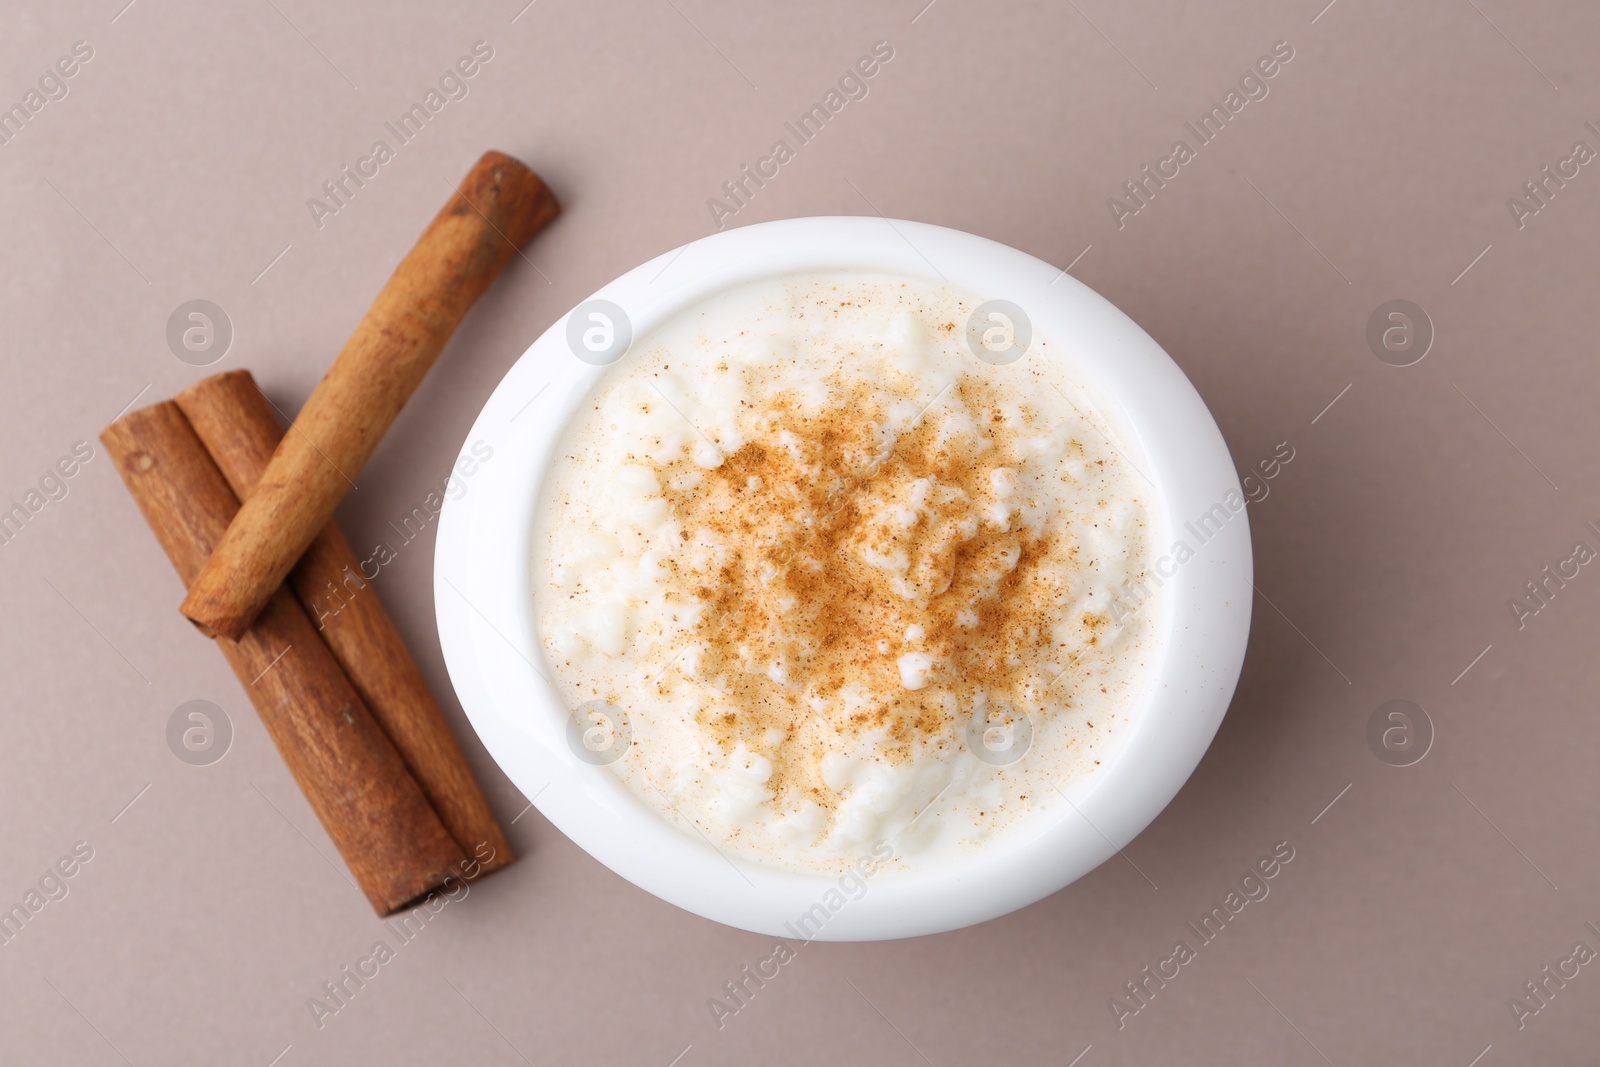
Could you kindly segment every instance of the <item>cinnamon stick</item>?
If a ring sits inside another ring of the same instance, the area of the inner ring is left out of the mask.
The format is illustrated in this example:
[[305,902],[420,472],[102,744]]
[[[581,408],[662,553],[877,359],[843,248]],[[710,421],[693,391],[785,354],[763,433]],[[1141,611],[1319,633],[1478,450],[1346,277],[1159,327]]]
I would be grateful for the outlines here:
[[504,153],[485,153],[397,269],[302,410],[235,519],[190,588],[180,610],[206,633],[237,637],[279,585],[319,531],[473,303],[484,292],[518,249],[560,212],[555,197],[536,174]]
[[[331,521],[320,530],[290,574],[287,583],[314,622],[335,659],[394,746],[455,841],[486,873],[509,864],[515,856],[479,787],[444,716],[419,669],[362,570],[361,563],[337,524]],[[248,370],[236,370],[206,378],[178,393],[176,401],[238,498],[247,500],[284,434],[271,406]]]
[[[217,642],[301,789],[378,915],[387,915],[406,907],[470,866],[460,847],[452,838],[292,594],[280,588],[238,639]],[[238,501],[176,403],[166,401],[127,415],[102,431],[101,441],[182,580],[187,584],[198,573],[238,509]]]

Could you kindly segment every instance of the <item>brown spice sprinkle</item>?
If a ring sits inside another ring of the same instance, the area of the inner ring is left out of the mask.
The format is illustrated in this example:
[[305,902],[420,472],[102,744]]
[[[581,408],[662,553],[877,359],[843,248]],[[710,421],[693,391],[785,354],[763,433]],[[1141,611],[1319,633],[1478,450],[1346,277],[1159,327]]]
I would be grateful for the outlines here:
[[[920,749],[960,746],[975,705],[1043,715],[1072,705],[1075,652],[1109,621],[1101,615],[1082,618],[1074,647],[1052,647],[1070,575],[1083,567],[1072,545],[1055,547],[1069,518],[1057,515],[1050,526],[1029,529],[1015,513],[1001,526],[984,514],[997,500],[991,472],[1022,465],[1014,447],[1037,417],[978,375],[963,374],[896,438],[890,429],[894,394],[853,377],[829,378],[830,402],[810,407],[793,393],[769,397],[756,411],[756,431],[717,468],[704,472],[685,459],[657,468],[665,496],[688,544],[709,533],[723,553],[679,553],[676,576],[704,608],[694,636],[704,651],[694,674],[713,698],[696,716],[729,754],[740,744],[774,762],[768,786],[779,800],[793,790],[831,810],[838,795],[822,781],[822,754],[866,730],[883,731],[878,758],[904,764]],[[905,688],[898,660],[913,651],[933,659],[925,687]],[[967,408],[977,432],[959,433],[944,414],[958,402]],[[695,557],[714,561],[695,571]]]

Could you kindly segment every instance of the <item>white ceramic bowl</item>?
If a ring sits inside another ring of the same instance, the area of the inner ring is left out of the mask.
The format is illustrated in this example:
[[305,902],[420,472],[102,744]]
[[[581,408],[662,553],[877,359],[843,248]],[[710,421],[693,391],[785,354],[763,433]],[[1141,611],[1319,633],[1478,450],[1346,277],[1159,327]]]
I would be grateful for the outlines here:
[[[1094,773],[1073,781],[1058,815],[1030,818],[956,865],[929,871],[884,872],[842,893],[836,878],[774,869],[717,851],[706,841],[670,825],[636,799],[608,768],[577,759],[566,738],[571,711],[541,677],[552,675],[539,648],[532,608],[532,519],[543,475],[561,433],[604,369],[576,359],[568,344],[568,315],[545,332],[513,366],[486,404],[460,453],[475,469],[443,511],[436,548],[435,589],[439,634],[449,672],[467,715],[496,762],[552,823],[612,871],[671,903],[716,921],[765,934],[833,940],[885,939],[945,931],[997,917],[1055,892],[1110,858],[1156,817],[1192,773],[1224,717],[1243,661],[1252,601],[1250,538],[1238,480],[1223,439],[1199,395],[1164,351],[1120,310],[1057,268],[1009,247],[952,229],[874,217],[827,217],[784,220],[727,231],[692,242],[632,270],[593,295],[623,308],[637,338],[680,309],[733,284],[766,276],[840,269],[883,272],[949,284],[983,299],[1005,299],[1025,309],[1035,331],[1099,393],[1105,415],[1153,485],[1160,511],[1151,548],[1158,561],[1181,538],[1194,552],[1159,591],[1161,645],[1147,699]],[[1202,543],[1190,525],[1222,504],[1228,514]],[[479,462],[485,443],[493,458]]]

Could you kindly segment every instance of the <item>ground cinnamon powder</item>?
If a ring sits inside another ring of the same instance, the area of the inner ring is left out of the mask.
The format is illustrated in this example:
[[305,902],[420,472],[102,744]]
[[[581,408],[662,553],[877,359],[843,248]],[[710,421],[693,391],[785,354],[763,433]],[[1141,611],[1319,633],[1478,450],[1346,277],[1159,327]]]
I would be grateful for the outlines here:
[[[767,786],[780,798],[794,788],[828,810],[838,797],[823,779],[821,756],[843,739],[875,730],[882,759],[903,764],[922,748],[959,746],[975,708],[994,707],[1037,715],[1071,705],[1073,648],[1051,636],[1073,567],[1082,567],[1074,546],[1042,568],[1056,538],[1070,539],[1065,515],[1035,529],[996,508],[997,482],[1021,463],[1014,447],[1029,414],[979,375],[961,374],[908,423],[889,408],[895,396],[857,378],[830,378],[830,400],[819,407],[789,393],[766,398],[753,421],[760,428],[712,470],[701,471],[685,459],[657,469],[685,542],[707,535],[727,548],[698,570],[687,552],[668,562],[686,595],[704,609],[695,630],[694,677],[715,695],[696,715],[728,754],[741,745],[773,763]],[[1086,615],[1078,632],[1091,644],[1106,618]],[[947,419],[947,411],[964,405],[972,421]],[[909,688],[900,657],[920,655],[913,663]],[[665,676],[654,683],[665,697],[673,683]],[[1074,439],[1067,458],[1084,450]]]

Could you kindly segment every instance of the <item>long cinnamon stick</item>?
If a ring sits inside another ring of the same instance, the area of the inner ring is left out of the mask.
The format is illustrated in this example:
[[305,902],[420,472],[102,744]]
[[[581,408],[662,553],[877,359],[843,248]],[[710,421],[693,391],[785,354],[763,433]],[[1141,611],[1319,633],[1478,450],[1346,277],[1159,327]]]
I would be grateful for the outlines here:
[[[339,667],[298,602],[281,588],[238,639],[217,642],[301,789],[377,914],[396,912],[470,867],[468,861]],[[102,431],[101,440],[181,579],[188,583],[201,568],[239,506],[236,498],[178,406],[169,400],[127,415]]]
[[560,212],[557,200],[540,178],[524,165],[502,153],[490,152],[481,158],[394,273],[299,414],[253,491],[189,590],[180,610],[207,633],[237,637],[332,516],[338,503],[469,309],[520,247]]
[[[316,535],[287,580],[352,684],[392,742],[451,835],[485,874],[512,862],[513,852],[481,791],[442,712],[403,641],[362,570],[361,562],[336,524],[331,521]],[[238,497],[248,500],[283,434],[270,404],[248,370],[234,370],[203,379],[180,392],[175,400]]]

